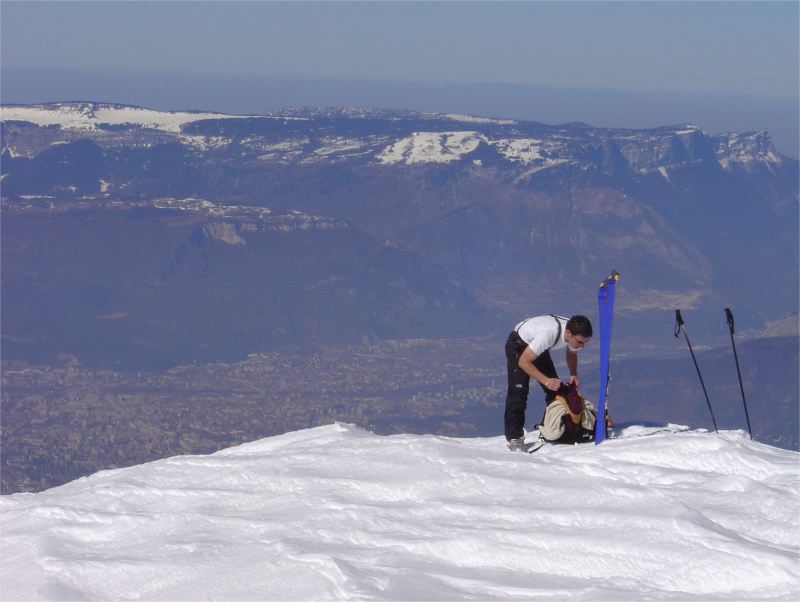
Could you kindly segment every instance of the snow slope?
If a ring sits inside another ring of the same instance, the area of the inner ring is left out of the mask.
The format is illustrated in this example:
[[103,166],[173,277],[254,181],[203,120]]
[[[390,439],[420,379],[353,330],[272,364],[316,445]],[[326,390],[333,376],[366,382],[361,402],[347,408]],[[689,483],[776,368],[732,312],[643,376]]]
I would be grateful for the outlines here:
[[609,600],[684,599],[720,600],[797,599],[800,594],[800,532],[798,454],[750,442],[742,432],[708,433],[674,426],[664,429],[631,428],[600,446],[547,446],[533,455],[507,452],[502,437],[466,439],[411,435],[378,436],[349,425],[337,424],[261,440],[206,456],[181,456],[138,466],[99,473],[47,491],[2,497],[2,600],[281,600],[386,599],[393,600],[510,599]]

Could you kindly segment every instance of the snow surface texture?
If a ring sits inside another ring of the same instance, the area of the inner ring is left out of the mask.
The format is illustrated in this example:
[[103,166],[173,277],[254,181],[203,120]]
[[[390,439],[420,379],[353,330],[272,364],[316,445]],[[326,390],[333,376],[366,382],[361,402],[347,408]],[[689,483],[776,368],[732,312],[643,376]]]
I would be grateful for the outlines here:
[[2,600],[294,600],[361,599],[401,600],[510,599],[608,600],[685,599],[720,600],[797,599],[800,594],[798,453],[753,443],[740,431],[715,434],[673,426],[662,429],[631,427],[600,446],[546,446],[534,454],[507,452],[502,437],[465,439],[412,435],[378,436],[349,425],[337,424],[257,441],[207,456],[180,456],[139,466],[102,472],[41,493],[2,497]]

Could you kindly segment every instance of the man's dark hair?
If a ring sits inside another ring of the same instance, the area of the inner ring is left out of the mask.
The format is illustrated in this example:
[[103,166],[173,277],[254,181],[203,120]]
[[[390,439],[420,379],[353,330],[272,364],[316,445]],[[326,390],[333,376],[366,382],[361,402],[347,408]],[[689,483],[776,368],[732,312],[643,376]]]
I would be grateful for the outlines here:
[[593,331],[591,323],[587,317],[580,315],[575,315],[570,318],[565,327],[574,335],[582,336],[585,338],[591,338],[593,335]]

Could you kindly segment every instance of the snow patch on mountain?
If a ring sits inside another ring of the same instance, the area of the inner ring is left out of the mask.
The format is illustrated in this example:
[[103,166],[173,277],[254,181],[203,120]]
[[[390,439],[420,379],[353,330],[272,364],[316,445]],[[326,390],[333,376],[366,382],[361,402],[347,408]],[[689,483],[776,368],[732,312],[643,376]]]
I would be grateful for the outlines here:
[[318,142],[319,146],[302,162],[309,163],[323,161],[336,162],[345,160],[371,156],[374,152],[375,148],[385,144],[391,139],[386,136],[371,136],[355,138],[344,136],[322,137]]
[[600,446],[547,446],[533,455],[507,452],[502,437],[462,439],[414,435],[378,436],[350,425],[336,424],[260,440],[206,456],[181,456],[129,468],[105,471],[41,493],[0,497],[3,563],[0,567],[4,599],[277,600],[366,599],[384,600],[477,599],[639,599],[796,600],[800,594],[800,535],[798,453],[751,442],[741,430],[716,434],[671,425],[663,428],[630,427]]
[[769,133],[764,131],[739,134],[733,133],[726,136],[719,136],[716,151],[717,158],[721,166],[727,170],[738,168],[749,171],[759,166],[764,166],[770,171],[783,165],[784,160],[774,149]]
[[185,135],[186,134],[180,136],[181,142],[200,151],[218,150],[223,149],[230,145],[232,141],[227,138],[219,136]]
[[502,156],[509,160],[527,165],[534,163],[546,163],[550,161],[550,155],[545,148],[545,141],[537,139],[522,138],[520,139],[503,139],[490,142],[498,151]]
[[457,132],[417,132],[388,146],[377,155],[377,160],[384,164],[401,164],[411,165],[425,163],[448,163],[460,160],[466,155],[476,150],[481,143],[493,148],[499,155],[509,161],[526,165],[548,166],[565,162],[554,158],[555,143],[533,138],[509,138],[493,139],[476,131],[459,131]]
[[450,120],[462,122],[482,124],[512,125],[518,123],[517,121],[508,119],[496,119],[471,115],[457,114],[447,114],[442,117]]
[[33,153],[27,153],[21,152],[13,146],[8,144],[4,144],[2,148],[2,154],[6,155],[10,158],[29,158]]
[[391,164],[402,163],[409,165],[424,163],[447,163],[460,160],[462,156],[475,150],[485,137],[475,131],[462,131],[460,132],[417,132],[390,145],[377,156],[378,161],[384,164]]
[[277,142],[269,142],[253,137],[248,139],[243,146],[259,153],[258,159],[265,161],[290,161],[302,159],[306,148],[310,143],[309,137],[288,138]]

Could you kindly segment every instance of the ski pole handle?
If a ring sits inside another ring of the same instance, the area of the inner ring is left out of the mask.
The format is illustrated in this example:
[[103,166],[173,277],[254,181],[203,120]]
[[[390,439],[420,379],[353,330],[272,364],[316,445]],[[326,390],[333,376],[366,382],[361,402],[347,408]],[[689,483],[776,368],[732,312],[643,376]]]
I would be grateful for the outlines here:
[[676,322],[674,334],[676,338],[678,337],[684,324],[679,308],[675,310],[676,318]]
[[735,330],[734,323],[734,318],[730,308],[724,308],[727,320],[727,323],[731,334],[734,334]]

